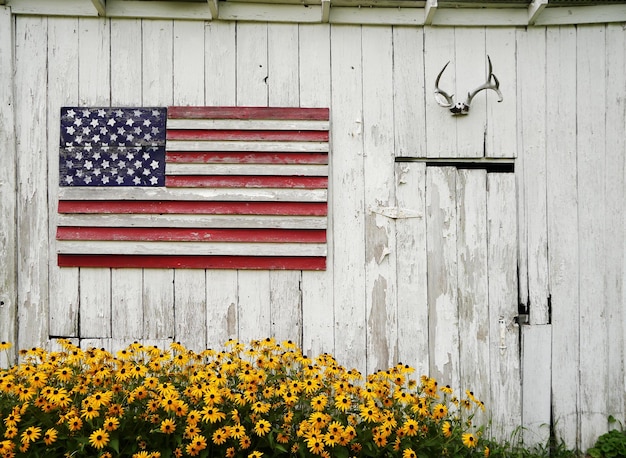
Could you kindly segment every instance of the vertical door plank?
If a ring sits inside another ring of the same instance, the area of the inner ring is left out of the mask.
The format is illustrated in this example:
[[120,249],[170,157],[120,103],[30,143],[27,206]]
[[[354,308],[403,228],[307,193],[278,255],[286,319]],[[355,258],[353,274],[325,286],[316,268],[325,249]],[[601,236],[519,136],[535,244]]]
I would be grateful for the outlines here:
[[[141,28],[142,34],[142,106],[167,106],[173,104],[173,21],[142,20]],[[165,341],[169,341],[174,338],[174,295],[173,291],[174,269],[143,269],[143,336],[156,344]]]
[[[334,354],[333,311],[333,273],[334,269],[333,254],[333,232],[334,204],[340,205],[340,200],[334,198],[332,183],[328,193],[327,263],[325,271],[302,271],[302,346],[303,352],[311,356],[326,352]],[[331,102],[330,45],[330,25],[302,24],[299,27],[299,56],[300,106],[305,107],[330,107]],[[334,151],[331,151],[329,160],[330,168],[330,184],[332,181]],[[332,126],[330,136],[334,136]],[[334,116],[331,111],[330,116]]]
[[550,437],[550,424],[551,420],[550,411],[551,381],[551,336],[552,325],[522,325],[522,416],[523,438],[524,445],[528,447],[541,446],[547,444]]
[[485,157],[502,157],[513,158],[517,156],[517,146],[516,142],[518,117],[517,116],[517,100],[516,93],[517,81],[515,48],[516,50],[516,32],[515,28],[496,27],[486,28],[486,54],[491,58],[494,74],[500,82],[500,89],[503,95],[503,102],[497,102],[499,96],[492,90],[487,91],[487,116],[485,142]]
[[[460,101],[465,101],[469,92],[483,84],[486,80],[488,66],[485,51],[485,29],[481,27],[456,27],[455,32],[455,56],[454,69],[456,73],[456,98]],[[456,135],[456,146],[455,157],[482,157],[484,153],[484,144],[488,98],[490,102],[494,95],[491,91],[482,91],[471,101],[471,108],[468,115],[456,117],[457,124]]]
[[60,106],[76,105],[78,101],[78,18],[48,18],[48,86],[55,88],[47,93],[48,141],[48,209],[50,217],[49,234],[50,245],[49,260],[50,303],[49,330],[51,336],[78,337],[79,283],[79,268],[61,268],[57,266],[56,244],[52,242],[56,237],[58,192],[59,188],[59,160]]
[[[269,106],[288,106],[295,107],[299,106],[299,29],[297,25],[289,24],[270,24],[268,28],[268,100]],[[270,301],[271,335],[282,340],[291,340],[300,346],[302,342],[302,307],[300,291],[301,277],[301,271],[270,271]]]
[[394,91],[393,96],[395,155],[399,157],[426,157],[426,124],[425,97],[432,97],[432,89],[424,85],[424,33],[422,28],[402,27],[393,27],[393,81]]
[[625,114],[625,101],[622,95],[626,77],[626,65],[623,51],[626,44],[623,28],[611,24],[606,27],[607,60],[606,85],[607,102],[606,111],[606,169],[604,194],[606,201],[606,213],[605,236],[607,242],[605,287],[607,308],[606,315],[608,326],[607,342],[608,346],[608,358],[607,362],[608,374],[607,404],[609,413],[616,418],[626,418],[626,381],[624,321],[626,321],[624,294],[626,290],[624,283],[626,272],[626,259],[624,250],[615,248],[626,246],[624,197],[626,197],[625,171],[626,142],[623,134],[626,123]]
[[457,227],[456,204],[456,169],[452,167],[428,167],[426,173],[427,235],[428,258],[427,262],[428,276],[428,295],[429,313],[430,373],[442,385],[449,384],[455,391],[460,389],[459,330],[457,272]]
[[16,223],[17,211],[16,205],[17,197],[17,183],[16,179],[17,163],[15,135],[13,90],[14,66],[13,54],[14,46],[14,31],[11,10],[7,7],[0,7],[0,43],[4,43],[0,47],[0,81],[4,82],[0,87],[0,159],[4,165],[0,170],[0,225],[3,229],[0,233],[0,262],[4,266],[0,271],[0,341],[10,342],[14,345],[13,352],[8,351],[0,353],[0,367],[5,367],[15,362],[15,353],[17,349],[17,237]]
[[212,21],[206,24],[205,33],[205,103],[209,106],[223,106],[234,105],[236,100],[236,22],[218,22]]
[[[205,105],[210,106],[222,106],[235,105],[236,101],[236,23],[209,22],[205,27]],[[206,309],[207,329],[206,343],[208,347],[219,348],[229,339],[238,337],[238,275],[237,271],[206,269],[206,291],[207,305]]]
[[[79,106],[110,106],[110,24],[107,19],[91,18],[79,18]],[[80,268],[80,338],[111,338],[111,273],[109,268]]]
[[[111,106],[140,106],[142,102],[142,40],[141,21],[136,19],[111,20]],[[143,338],[143,273],[142,269],[111,269],[112,293],[112,345],[122,347],[134,340]]]
[[[332,174],[330,186],[336,203],[333,202],[333,230],[334,286],[335,353],[341,364],[365,372],[366,367],[365,268],[365,254],[363,248],[364,228],[363,123],[361,44],[361,28],[357,26],[332,26],[331,28],[331,79],[333,83],[331,105],[333,110],[331,127],[333,138]],[[347,289],[340,285],[351,285]]]
[[608,332],[606,315],[607,311],[605,284],[606,266],[606,253],[615,248],[605,240],[606,232],[605,222],[607,206],[602,194],[605,188],[606,172],[606,145],[596,139],[605,135],[605,113],[607,100],[604,85],[597,83],[605,80],[606,65],[605,44],[605,26],[594,26],[577,27],[577,112],[586,114],[577,118],[578,201],[579,209],[579,271],[580,291],[580,387],[581,413],[580,438],[583,451],[594,444],[598,436],[607,430],[607,396],[598,394],[607,392],[607,364]]
[[[263,23],[237,23],[237,55],[236,60],[237,70],[237,98],[236,102],[238,106],[268,106],[268,88],[269,67],[268,58],[268,25]],[[245,342],[254,339],[269,337],[271,332],[270,276],[269,271],[241,271],[238,276],[239,318],[239,337]]]
[[448,61],[450,62],[440,80],[440,88],[449,94],[458,97],[463,97],[462,89],[456,87],[456,57],[454,53],[455,45],[455,29],[444,27],[425,27],[424,32],[425,92],[426,122],[426,157],[452,157],[456,156],[457,130],[457,119],[451,115],[449,109],[440,107],[435,101],[434,92],[436,78]]
[[[205,100],[204,51],[205,38],[203,22],[195,22],[175,21],[173,31],[173,99],[175,105],[186,105],[199,106],[203,105]],[[207,332],[206,325],[206,275],[203,269],[176,269],[174,275],[175,339],[191,349],[198,351],[205,348]]]
[[424,162],[396,163],[396,198],[399,209],[405,212],[405,217],[398,218],[396,222],[397,282],[398,325],[398,361],[415,368],[417,374],[429,374],[429,366],[427,271],[426,222],[426,166]]
[[362,28],[363,70],[363,133],[365,197],[366,306],[367,322],[367,373],[386,369],[397,362],[397,311],[396,278],[395,220],[379,213],[378,207],[389,207],[395,205],[393,114],[393,104],[388,102],[393,99],[393,48],[391,27],[366,27]]
[[207,321],[206,326],[207,330],[206,341],[208,348],[219,348],[229,339],[238,339],[238,311],[237,283],[238,273],[234,270],[226,270],[206,269],[206,281]]
[[15,40],[15,117],[17,168],[17,254],[18,342],[13,342],[20,348],[28,348],[45,345],[48,338],[48,286],[48,225],[46,132],[47,128],[46,119],[47,82],[46,75],[47,49],[47,19],[38,17],[18,17],[16,21]]
[[[489,398],[491,381],[489,372],[490,350],[490,326],[489,313],[490,303],[488,294],[487,233],[487,174],[485,170],[460,169],[457,173],[456,191],[457,209],[457,269],[459,320],[459,338],[461,391],[471,390],[477,398],[486,402]],[[480,410],[475,417],[476,424],[486,423],[487,418]]]
[[578,269],[579,263],[578,244],[579,234],[578,229],[576,143],[576,111],[571,109],[572,101],[576,100],[576,29],[572,25],[547,29],[547,87],[551,89],[546,100],[546,145],[549,152],[547,159],[547,189],[548,233],[552,331],[552,400],[556,431],[569,447],[575,448],[577,444],[579,401],[578,389],[579,355],[579,306]]
[[[526,238],[520,238],[521,242],[526,241],[525,251],[527,256],[528,300],[530,307],[530,324],[547,324],[549,319],[548,300],[547,234],[546,183],[546,155],[545,132],[546,117],[545,106],[537,100],[544,100],[546,89],[545,28],[529,28],[518,44],[519,82],[520,94],[521,116],[519,125],[523,151],[523,201],[519,204],[524,206]],[[520,247],[524,251],[524,244]]]
[[521,416],[521,379],[519,351],[519,327],[514,320],[517,315],[517,237],[515,197],[515,174],[501,173],[487,173],[487,192],[488,278],[490,353],[490,380],[491,392],[489,398],[484,399],[492,420],[491,434],[494,439],[500,441],[510,440],[519,424]]

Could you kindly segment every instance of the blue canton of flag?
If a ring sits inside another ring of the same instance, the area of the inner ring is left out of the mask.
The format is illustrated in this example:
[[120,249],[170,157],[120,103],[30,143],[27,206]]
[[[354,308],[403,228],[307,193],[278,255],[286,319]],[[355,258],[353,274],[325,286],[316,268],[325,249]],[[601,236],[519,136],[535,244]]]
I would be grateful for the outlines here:
[[165,183],[165,172],[166,108],[89,108],[63,107],[61,111],[60,160],[60,186],[139,186],[162,187]]

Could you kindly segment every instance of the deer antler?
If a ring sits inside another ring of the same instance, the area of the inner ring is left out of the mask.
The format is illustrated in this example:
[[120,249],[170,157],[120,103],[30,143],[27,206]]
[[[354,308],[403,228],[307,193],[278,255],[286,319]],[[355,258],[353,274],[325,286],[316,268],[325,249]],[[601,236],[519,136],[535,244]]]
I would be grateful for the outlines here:
[[489,56],[487,56],[488,60],[489,68],[489,73],[486,82],[480,86],[470,93],[469,92],[465,104],[468,108],[468,111],[472,100],[477,93],[483,90],[488,89],[492,89],[497,93],[499,97],[498,102],[502,102],[503,98],[501,91],[499,89],[499,81],[493,73],[492,68],[492,64]]
[[493,89],[499,96],[498,102],[502,102],[503,98],[501,91],[499,89],[499,81],[492,71],[492,65],[489,55],[488,57],[489,73],[486,82],[469,93],[465,102],[454,102],[453,97],[439,88],[439,81],[449,62],[445,65],[437,77],[435,84],[435,100],[441,107],[449,108],[453,115],[466,115],[469,111],[470,105],[474,97],[481,91],[487,89]]

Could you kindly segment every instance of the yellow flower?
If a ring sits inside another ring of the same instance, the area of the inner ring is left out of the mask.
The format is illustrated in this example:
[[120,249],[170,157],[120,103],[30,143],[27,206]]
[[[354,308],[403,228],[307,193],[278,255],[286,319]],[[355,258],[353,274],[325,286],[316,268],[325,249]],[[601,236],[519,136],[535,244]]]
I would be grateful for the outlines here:
[[228,430],[229,434],[229,436],[235,439],[239,439],[245,435],[245,429],[241,424],[237,424],[233,426],[230,426]]
[[161,422],[160,428],[161,432],[165,433],[166,434],[170,434],[174,432],[176,428],[176,426],[175,422],[171,419],[166,419]]
[[452,433],[452,428],[450,422],[446,421],[442,424],[442,431],[443,435],[447,438],[451,437]]
[[349,409],[351,405],[351,401],[349,397],[344,394],[340,394],[335,397],[335,401],[334,404],[337,409],[345,413]]
[[34,442],[41,437],[41,431],[42,431],[40,427],[30,426],[23,432],[21,436],[21,440],[22,444],[27,444],[30,442]]
[[416,458],[416,454],[415,453],[411,448],[406,448],[408,449],[404,449],[402,454],[402,458]]
[[441,419],[447,415],[448,409],[444,404],[438,403],[434,408],[432,414],[433,418],[437,420]]
[[471,433],[464,433],[462,436],[462,441],[465,446],[469,448],[472,448],[477,446],[477,439],[475,435]]
[[132,458],[149,458],[151,454],[146,451],[139,451],[141,452],[134,453],[132,456]]
[[69,429],[73,432],[77,431],[81,429],[83,425],[82,419],[76,416],[74,416],[68,419],[68,425]]
[[490,454],[490,450],[489,447],[485,447],[483,453],[485,458],[489,458]]
[[266,420],[262,419],[258,421],[257,421],[254,427],[254,431],[256,435],[261,437],[264,436],[271,431],[271,424]]
[[254,451],[248,455],[248,458],[261,458],[263,456],[263,452],[258,451]]
[[10,342],[3,341],[1,342],[0,343],[0,351],[5,350],[11,349],[12,345]]
[[218,409],[214,407],[206,406],[202,411],[202,420],[205,422],[215,423],[223,420],[226,418],[226,414],[222,412]]
[[113,431],[117,429],[118,429],[120,422],[118,418],[114,417],[106,417],[104,421],[104,426],[105,430],[109,431]]
[[56,441],[58,434],[55,428],[49,428],[45,433],[43,437],[43,440],[46,445],[50,445]]
[[408,436],[412,437],[413,436],[417,435],[418,431],[418,422],[412,418],[408,418],[404,423],[402,427],[403,432]]
[[228,433],[226,429],[224,428],[219,428],[213,433],[212,438],[212,442],[216,445],[221,445],[225,443],[228,438]]
[[314,454],[318,455],[321,454],[324,449],[324,443],[321,439],[317,438],[312,438],[307,441],[307,446],[310,451]]
[[93,447],[97,449],[101,449],[109,443],[109,435],[104,429],[100,428],[92,433],[89,437],[89,442]]

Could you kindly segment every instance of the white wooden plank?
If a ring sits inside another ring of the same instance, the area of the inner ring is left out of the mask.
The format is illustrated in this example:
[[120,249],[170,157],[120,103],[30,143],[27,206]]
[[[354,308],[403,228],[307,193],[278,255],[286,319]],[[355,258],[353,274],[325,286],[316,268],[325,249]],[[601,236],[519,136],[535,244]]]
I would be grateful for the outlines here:
[[522,412],[523,442],[525,447],[532,447],[538,445],[545,445],[550,437],[551,357],[551,335],[552,325],[522,325]]
[[484,399],[491,419],[490,435],[496,440],[503,442],[511,439],[519,426],[521,417],[521,383],[519,337],[520,329],[514,318],[518,315],[517,292],[517,244],[515,178],[513,174],[503,173],[489,173],[487,177],[488,183],[487,207],[488,263],[489,330],[490,336],[490,367],[491,393],[489,398]]
[[572,450],[578,446],[577,441],[579,409],[579,385],[578,380],[579,366],[579,298],[578,273],[579,257],[578,242],[580,235],[578,231],[576,137],[576,110],[571,110],[571,105],[576,98],[576,29],[570,26],[547,29],[546,70],[546,84],[550,89],[550,95],[546,100],[546,146],[548,151],[546,167],[547,189],[548,234],[552,335],[552,394],[553,414],[557,434]]
[[[142,106],[166,106],[172,104],[173,98],[173,21],[142,20],[141,28],[142,34]],[[143,338],[155,342],[164,342],[174,338],[174,299],[173,295],[174,269],[143,269],[143,286],[142,297],[144,314],[143,319]]]
[[320,22],[321,14],[321,6],[317,5],[291,4],[264,4],[253,2],[248,3],[238,2],[229,3],[224,2],[220,4],[220,11],[219,16],[220,20],[247,21],[265,23],[271,22],[278,23],[288,22],[289,23],[316,23]]
[[597,395],[607,392],[607,362],[608,350],[607,297],[605,288],[606,254],[614,248],[611,242],[605,239],[607,233],[615,228],[605,228],[607,204],[602,195],[605,185],[607,167],[606,158],[606,145],[596,140],[596,136],[605,136],[605,113],[608,100],[604,85],[597,83],[604,80],[606,72],[605,26],[583,26],[577,28],[577,112],[586,114],[577,118],[577,142],[579,230],[579,272],[580,292],[580,404],[581,414],[580,433],[581,449],[585,450],[594,444],[597,437],[607,431],[607,397]]
[[463,98],[463,93],[456,86],[456,79],[454,47],[454,29],[436,27],[432,28],[428,27],[424,29],[425,104],[426,112],[426,157],[455,157],[456,145],[456,130],[457,122],[456,117],[452,116],[448,108],[442,108],[437,104],[434,96],[435,84],[438,75],[449,60],[450,62],[440,80],[440,88],[449,94]]
[[79,320],[80,332],[81,338],[110,338],[112,334],[112,312],[111,303],[112,299],[111,282],[111,271],[107,268],[80,268],[80,283],[81,285],[79,298],[81,307]]
[[46,187],[47,183],[46,138],[46,107],[45,102],[47,94],[46,62],[47,58],[47,22],[45,18],[23,18],[15,21],[15,82],[28,81],[28,84],[15,84],[14,92],[17,168],[17,272],[18,342],[13,343],[20,348],[29,348],[45,344],[48,338],[48,209]]
[[[80,106],[108,106],[110,102],[110,63],[110,22],[106,19],[79,18],[79,60],[78,101]],[[111,274],[108,268],[94,268],[92,269],[81,269],[79,276],[80,306],[80,338],[111,337]]]
[[[170,189],[167,191],[156,188],[148,190],[128,187],[130,188],[116,190],[116,195],[123,200],[211,200],[234,201],[254,199],[272,201],[281,201],[324,202],[327,198],[327,189],[312,189],[244,188],[234,188],[230,189],[220,188],[181,188],[174,190]],[[65,187],[59,190],[59,197],[63,199],[76,200],[103,200],[110,199],[110,196],[104,194],[93,188]]]
[[238,272],[238,289],[239,311],[238,317],[239,333],[239,340],[246,343],[254,339],[261,339],[271,336],[271,317],[270,294],[270,276],[269,271],[245,271],[243,270]]
[[93,3],[83,0],[65,0],[61,2],[52,2],[49,0],[10,0],[6,3],[11,9],[13,14],[30,15],[39,15],[43,16],[47,15],[72,16],[97,16],[98,12]]
[[[70,104],[76,104],[78,100],[78,20],[70,18],[48,18],[48,84],[55,89],[47,93],[48,121],[48,208],[50,217],[49,232],[49,239],[54,241],[57,223],[57,200],[59,185],[59,146],[60,112],[59,107]],[[53,336],[78,337],[79,283],[79,273],[77,268],[65,268],[61,269],[57,267],[56,247],[54,243],[50,243],[49,265],[50,297],[49,333]]]
[[205,271],[201,269],[176,269],[174,277],[175,333],[175,340],[181,343],[187,348],[197,352],[206,348],[207,327],[206,314],[206,280]]
[[[364,202],[367,209],[380,205],[389,207],[395,203],[394,161],[393,106],[389,101],[393,99],[392,73],[393,47],[391,28],[362,27],[363,114],[364,182],[365,187]],[[397,362],[397,318],[395,228],[394,220],[372,211],[367,211],[365,218],[366,286],[367,343],[367,373],[386,369]]]
[[144,317],[143,312],[143,274],[142,269],[111,269],[111,281],[112,285],[111,296],[111,310],[112,328],[111,337],[120,341],[126,341],[130,343],[135,340],[139,340],[143,338]]
[[424,39],[424,33],[422,29],[405,27],[393,27],[393,90],[395,156],[400,157],[426,157],[426,127],[425,97],[431,97],[432,92],[424,83],[424,57],[423,53]]
[[190,2],[180,1],[170,2],[164,1],[150,2],[150,5],[146,5],[144,1],[124,0],[106,0],[107,15],[110,17],[144,18],[155,19],[176,19],[197,20],[202,21],[212,19],[211,11],[207,2]]
[[[328,251],[325,271],[303,271],[301,287],[302,301],[302,349],[305,354],[313,356],[326,352],[334,354],[333,286],[334,265],[332,248],[334,239],[333,230],[327,230]],[[331,107],[330,35],[330,27],[326,25],[313,25],[299,24],[299,59],[300,105],[306,107]],[[328,227],[333,228],[334,204],[340,205],[340,199],[335,200],[331,194],[329,198]],[[331,152],[330,162],[334,161]]]
[[16,198],[17,188],[16,184],[17,160],[15,142],[13,84],[14,72],[14,31],[11,10],[7,7],[0,7],[0,80],[6,82],[0,86],[0,159],[4,165],[0,170],[0,226],[4,228],[0,233],[0,262],[4,266],[0,271],[0,341],[11,342],[13,346],[13,350],[2,352],[0,356],[0,367],[5,367],[15,362],[17,347],[17,262]]
[[[175,21],[173,31],[174,46],[173,51],[173,100],[175,105],[202,105],[204,101],[205,88],[204,67],[204,24],[200,22],[193,22]],[[195,43],[194,47],[189,45]]]
[[[606,213],[605,238],[615,247],[625,246],[625,222],[626,214],[623,204],[626,190],[624,169],[625,171],[626,142],[623,135],[623,127],[626,123],[624,103],[615,103],[613,97],[620,92],[626,78],[626,65],[623,50],[626,45],[622,27],[615,25],[608,25],[606,31],[606,61],[607,65],[606,88],[607,99],[606,116],[607,123],[606,132],[606,172],[605,184]],[[617,418],[626,418],[626,400],[623,395],[626,384],[625,345],[626,340],[623,324],[626,320],[626,314],[623,299],[626,288],[623,279],[626,272],[626,259],[624,251],[611,247],[606,250],[606,283],[608,331],[607,340],[608,344],[608,379],[607,399],[608,413]]]
[[205,103],[209,106],[215,105],[220,106],[234,105],[236,98],[236,22],[217,22],[213,21],[207,24],[205,30]]
[[267,79],[269,75],[267,55],[268,38],[266,24],[237,23],[237,71],[236,75],[237,81],[237,106],[268,106],[268,94]]
[[302,309],[301,280],[302,275],[301,271],[272,271],[269,273],[270,279],[270,289],[271,307],[270,312],[271,328],[270,335],[280,341],[290,340],[301,347],[302,343],[303,316]]
[[[461,169],[457,171],[456,190],[457,222],[457,279],[458,295],[460,371],[461,392],[470,391],[479,399],[485,401],[489,400],[491,381],[489,366],[491,341],[489,313],[490,303],[488,292],[487,196],[487,172],[483,169]],[[486,414],[478,410],[474,418],[476,424],[485,424],[488,420]]]
[[[456,100],[465,101],[469,93],[481,85],[486,81],[488,73],[488,67],[485,49],[485,29],[480,27],[457,27],[454,31],[455,43],[453,68],[456,72]],[[456,137],[456,149],[451,156],[458,157],[482,157],[484,153],[484,143],[487,105],[496,95],[491,91],[482,91],[473,98],[468,116],[458,116],[454,118],[457,122]]]
[[435,378],[441,385],[449,385],[456,391],[460,390],[459,332],[457,273],[457,227],[456,204],[456,169],[452,167],[428,167],[426,171],[427,250],[429,325],[429,340],[430,376]]
[[396,163],[396,198],[398,206],[414,212],[416,217],[396,219],[396,252],[400,254],[397,258],[398,360],[415,368],[417,374],[429,374],[429,343],[428,328],[425,324],[428,320],[427,271],[426,222],[426,166],[424,162]]
[[237,292],[238,272],[229,270],[216,270],[206,269],[206,312],[207,324],[206,322],[207,333],[206,338],[207,348],[222,348],[223,344],[229,339],[238,339],[238,301]]
[[498,96],[492,91],[487,91],[487,114],[485,144],[485,157],[512,158],[517,156],[517,145],[515,140],[517,135],[517,103],[516,90],[517,84],[516,61],[516,32],[514,28],[487,28],[485,40],[486,46],[486,54],[491,58],[494,75],[498,78],[503,96],[502,102],[498,102]]
[[270,24],[268,28],[268,94],[270,106],[299,106],[299,70],[298,65],[299,57],[298,52],[299,32],[297,24]]
[[521,120],[518,124],[522,138],[523,157],[523,203],[525,216],[523,223],[526,227],[526,243],[525,247],[527,254],[528,299],[531,324],[547,324],[549,319],[548,300],[547,236],[546,183],[546,173],[545,169],[546,157],[545,132],[546,115],[544,106],[537,107],[537,99],[543,100],[546,91],[545,28],[532,28],[527,31],[518,44],[518,54],[520,90]]
[[[331,78],[333,82],[331,103],[332,109],[333,154],[331,161],[333,194],[336,200],[333,204],[333,230],[334,276],[334,290],[335,355],[343,366],[358,368],[363,374],[366,368],[365,264],[366,264],[362,243],[365,232],[364,217],[363,136],[361,33],[360,27],[344,26],[331,26]],[[350,288],[342,288],[338,285],[350,285]]]

